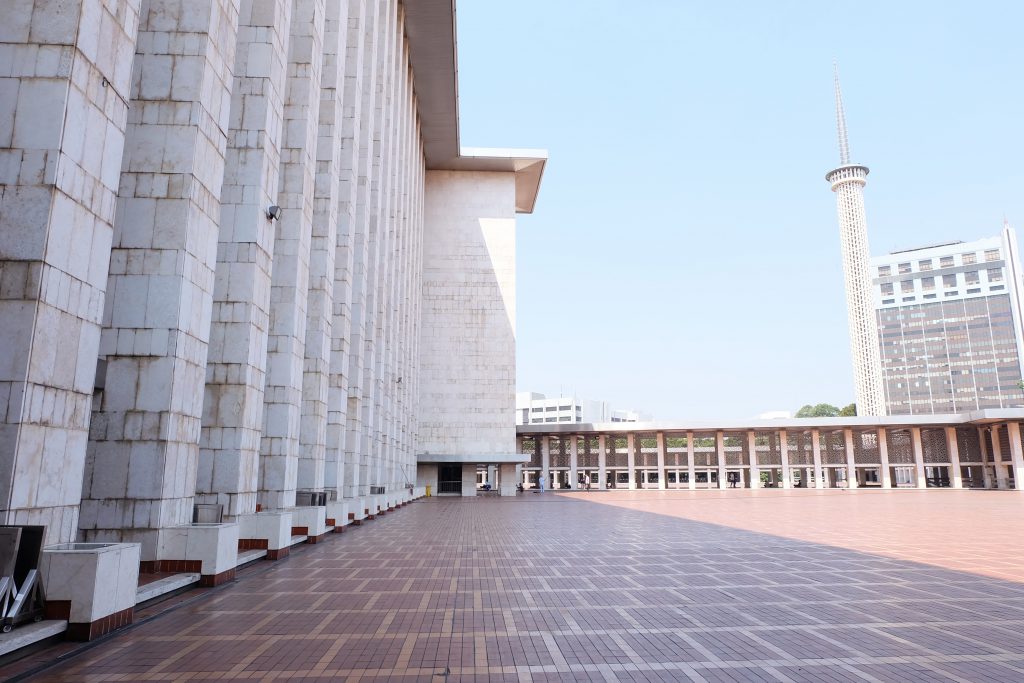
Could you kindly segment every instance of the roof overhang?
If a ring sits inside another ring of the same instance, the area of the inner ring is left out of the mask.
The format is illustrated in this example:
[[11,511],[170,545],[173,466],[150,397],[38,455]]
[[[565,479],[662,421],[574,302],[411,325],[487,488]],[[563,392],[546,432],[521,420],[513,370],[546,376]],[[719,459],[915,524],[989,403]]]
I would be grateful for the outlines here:
[[987,409],[962,413],[947,414],[839,417],[704,421],[611,422],[607,423],[571,423],[520,425],[516,428],[518,435],[573,433],[589,432],[610,434],[632,432],[636,433],[669,432],[673,433],[718,431],[729,432],[756,430],[784,430],[801,431],[811,429],[840,429],[847,428],[860,429],[878,427],[898,428],[921,427],[940,427],[964,425],[980,426],[1000,422],[1024,420],[1024,408],[1007,408],[1003,409]]
[[521,464],[529,462],[531,455],[520,453],[496,454],[439,454],[426,453],[416,455],[419,464],[435,463],[458,464]]
[[455,0],[416,0],[404,3],[406,32],[409,42],[409,50],[427,170],[515,172],[516,194],[516,212],[532,213],[548,155],[544,150],[483,149],[461,149],[459,133],[457,47]]

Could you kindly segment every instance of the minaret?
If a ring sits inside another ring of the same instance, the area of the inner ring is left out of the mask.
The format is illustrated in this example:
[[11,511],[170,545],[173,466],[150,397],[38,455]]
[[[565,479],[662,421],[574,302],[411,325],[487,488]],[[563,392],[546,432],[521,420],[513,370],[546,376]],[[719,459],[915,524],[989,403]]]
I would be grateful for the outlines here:
[[870,261],[863,192],[869,170],[866,166],[850,163],[846,124],[837,65],[834,69],[837,124],[840,155],[840,165],[825,176],[836,194],[847,304],[848,320],[855,381],[855,396],[858,416],[881,416],[887,414],[882,379],[877,322],[871,286]]

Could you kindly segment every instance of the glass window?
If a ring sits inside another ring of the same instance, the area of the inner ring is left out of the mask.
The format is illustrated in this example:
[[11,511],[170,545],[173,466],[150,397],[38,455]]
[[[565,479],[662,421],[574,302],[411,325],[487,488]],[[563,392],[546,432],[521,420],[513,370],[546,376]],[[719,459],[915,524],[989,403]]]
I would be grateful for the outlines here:
[[957,284],[957,277],[955,274],[943,275],[943,286],[948,288],[949,287],[955,287]]
[[914,284],[912,280],[904,280],[900,282],[901,286],[901,292],[905,293],[914,292]]
[[934,289],[935,285],[935,278],[933,276],[921,278],[922,288],[925,290],[930,290]]
[[901,274],[905,274],[911,272],[911,265],[908,261],[907,263],[902,263],[898,264],[898,272]]
[[904,297],[902,298],[902,302],[912,302],[916,299],[915,298],[914,296],[910,296],[908,297]]
[[896,301],[893,299],[884,299],[882,302],[883,305],[892,304]]
[[953,267],[954,263],[954,256],[947,256],[945,257],[941,257],[940,262],[940,267],[943,268]]
[[883,266],[878,266],[878,277],[887,277],[891,275],[891,266],[887,265]]
[[984,254],[985,256],[985,261],[988,262],[999,260],[1000,256],[998,249],[992,249],[990,250],[986,250]]
[[962,264],[967,265],[975,264],[977,261],[977,255],[973,252],[962,254]]
[[920,260],[918,263],[918,269],[921,271],[927,271],[932,270],[932,262],[931,258],[926,260]]
[[881,283],[881,294],[884,296],[891,296],[894,292],[894,288],[892,283]]
[[967,285],[976,285],[980,283],[979,271],[968,271],[964,273],[965,277],[965,281]]
[[987,273],[989,282],[1001,282],[1003,279],[1003,275],[1002,268],[997,267],[987,269]]

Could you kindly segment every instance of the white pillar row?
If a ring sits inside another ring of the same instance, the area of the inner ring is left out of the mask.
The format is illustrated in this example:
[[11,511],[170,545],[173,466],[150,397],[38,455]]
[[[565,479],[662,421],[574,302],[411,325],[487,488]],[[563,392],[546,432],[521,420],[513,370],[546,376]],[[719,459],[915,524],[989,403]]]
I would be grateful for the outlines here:
[[340,495],[339,486],[340,462],[337,443],[332,444],[332,457],[328,460],[328,426],[331,348],[334,331],[335,258],[337,253],[342,140],[343,102],[347,40],[348,2],[330,2],[325,5],[322,41],[313,196],[313,206],[307,293],[299,448],[297,488],[329,489]]
[[750,488],[755,489],[761,488],[760,475],[760,468],[757,456],[756,445],[756,432],[750,429],[746,434],[747,446],[750,469],[749,473],[750,483]]
[[574,489],[579,488],[578,483],[578,443],[579,437],[574,434],[568,436],[570,447],[570,467],[569,480],[570,486]]
[[[287,74],[278,204],[283,212],[275,224],[274,263],[272,273],[270,326],[268,346],[266,387],[264,397],[264,426],[261,447],[259,499],[264,508],[273,509],[294,506],[299,462],[307,295],[309,283],[309,264],[313,217],[313,198],[316,167],[316,149],[325,13],[324,0],[294,0]],[[319,470],[319,485],[313,481],[311,488],[322,487],[322,466]]]
[[333,457],[340,461],[338,479],[343,497],[350,499],[359,497],[359,423],[358,400],[349,394],[358,354],[352,345],[353,327],[353,292],[355,285],[355,269],[357,209],[360,199],[360,175],[365,173],[361,156],[361,142],[366,124],[363,112],[367,95],[364,85],[364,65],[370,45],[366,28],[367,15],[366,0],[349,0],[344,80],[343,109],[347,114],[342,121],[338,207],[338,234],[335,258],[333,322],[328,417],[328,461]]
[[688,490],[695,490],[695,461],[694,440],[694,436],[693,432],[687,432],[687,459],[688,481]]
[[550,471],[550,437],[546,435],[541,437],[541,441],[540,445],[541,449],[541,476],[545,489],[550,488],[551,484],[549,477]]
[[817,489],[825,488],[824,475],[821,458],[820,430],[815,429],[811,429],[813,468],[815,485]]
[[925,468],[923,457],[923,449],[921,439],[921,430],[917,427],[911,427],[912,450],[915,464],[915,485],[919,490],[927,487]]
[[855,451],[854,447],[852,429],[847,428],[843,429],[845,457],[846,461],[847,488],[853,489],[858,487],[855,458]]
[[887,434],[885,428],[877,428],[877,437],[880,459],[880,473],[881,487],[884,489],[892,488],[892,480],[888,453]]
[[666,444],[664,432],[657,432],[656,436],[657,450],[658,486],[662,490],[667,488],[666,465]]
[[[3,222],[0,232],[0,362],[0,524],[45,525],[45,545],[76,540],[93,394],[122,156],[128,119],[128,101],[139,20],[140,0],[61,2],[57,21],[54,4],[24,1],[4,3],[5,42],[0,64],[4,77],[0,84],[0,144],[6,157],[0,175],[0,212]],[[91,495],[126,497],[126,482],[104,474]],[[123,451],[101,455],[113,467],[128,469],[129,454]],[[123,418],[112,427],[115,436],[124,426]],[[134,340],[125,339],[125,346],[134,348]]]
[[782,478],[782,488],[787,489],[792,487],[792,479],[790,470],[789,457],[788,436],[786,430],[779,430],[780,457]]
[[150,3],[141,17],[134,68],[141,75],[132,94],[123,160],[100,353],[107,358],[107,382],[100,405],[94,405],[80,523],[86,541],[140,541],[143,561],[157,560],[161,529],[190,522],[195,489],[220,213],[239,0],[211,0],[203,3]]
[[257,491],[268,334],[272,258],[275,227],[266,210],[277,201],[283,107],[292,0],[265,0],[241,6],[233,80],[219,231],[196,488],[197,503],[220,503],[227,518],[255,511]]
[[722,431],[716,431],[715,440],[718,476],[718,488],[721,489],[727,488],[727,478],[726,457],[724,443],[724,435]]
[[1011,455],[1011,466],[1013,469],[1015,490],[1024,490],[1024,451],[1022,451],[1022,446],[1020,428],[1020,423],[1016,422],[1008,422],[1006,426],[1008,431],[1008,435]]
[[602,434],[598,438],[598,488],[604,491],[607,487],[607,471],[606,467],[607,459],[607,436]]
[[636,446],[637,442],[635,433],[631,431],[627,433],[627,457],[628,479],[628,488],[631,490],[638,488],[635,476],[635,460]]
[[957,438],[957,432],[955,427],[947,427],[944,429],[946,438],[947,450],[950,461],[949,471],[951,488],[959,489],[963,487],[962,478],[961,462],[959,452],[959,446]]

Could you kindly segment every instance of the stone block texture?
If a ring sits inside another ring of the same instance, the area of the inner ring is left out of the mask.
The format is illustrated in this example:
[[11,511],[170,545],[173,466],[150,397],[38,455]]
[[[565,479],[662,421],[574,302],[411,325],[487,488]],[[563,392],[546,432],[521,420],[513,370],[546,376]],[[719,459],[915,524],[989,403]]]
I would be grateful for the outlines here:
[[[141,562],[188,560],[194,553],[176,539],[214,533],[191,525],[196,504],[221,505],[226,529],[244,521],[247,533],[257,512],[293,508],[297,490],[326,491],[332,508],[363,518],[366,500],[397,501],[415,480],[417,452],[513,452],[515,173],[428,170],[449,161],[426,153],[439,114],[420,108],[432,81],[418,77],[412,41],[443,41],[423,17],[452,20],[451,9],[409,5],[398,0],[6,0],[0,30],[0,523],[45,524],[48,543],[78,541],[139,543]],[[461,156],[454,135],[450,160]]]

